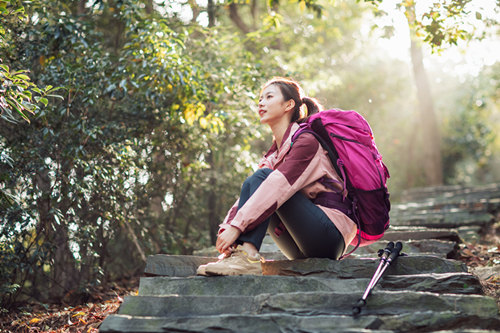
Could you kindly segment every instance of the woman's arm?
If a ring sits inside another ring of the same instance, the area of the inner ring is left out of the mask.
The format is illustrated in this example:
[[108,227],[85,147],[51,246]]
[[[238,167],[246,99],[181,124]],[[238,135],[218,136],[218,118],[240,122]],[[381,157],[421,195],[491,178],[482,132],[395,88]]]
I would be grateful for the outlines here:
[[242,232],[237,228],[230,225],[228,225],[228,227],[219,234],[216,243],[216,248],[219,252],[220,253],[224,253],[228,251],[229,251],[230,246],[233,245],[238,238]]
[[232,220],[229,224],[237,228],[242,232],[248,229],[252,229],[266,219],[294,194],[306,186],[321,178],[326,174],[326,170],[321,167],[322,155],[326,154],[315,137],[311,134],[305,133],[298,138],[282,162],[278,166],[266,179],[242,207],[237,212]]

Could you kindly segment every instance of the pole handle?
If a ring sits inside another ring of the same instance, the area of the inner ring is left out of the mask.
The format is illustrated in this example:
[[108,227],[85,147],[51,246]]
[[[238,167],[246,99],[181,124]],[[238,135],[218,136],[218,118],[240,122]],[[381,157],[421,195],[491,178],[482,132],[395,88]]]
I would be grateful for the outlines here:
[[400,254],[401,250],[402,250],[403,246],[401,242],[397,242],[395,245],[395,246],[391,252],[390,257],[389,255],[388,262],[390,263],[396,259]]
[[392,242],[389,242],[385,248],[386,249],[379,249],[378,252],[378,256],[381,257],[381,260],[385,261],[388,257],[392,251],[394,247],[394,242],[390,241]]

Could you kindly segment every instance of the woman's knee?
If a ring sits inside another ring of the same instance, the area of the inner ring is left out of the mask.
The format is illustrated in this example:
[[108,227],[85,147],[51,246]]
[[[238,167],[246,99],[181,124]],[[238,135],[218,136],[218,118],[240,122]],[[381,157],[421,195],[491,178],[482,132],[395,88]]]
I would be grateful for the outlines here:
[[244,181],[243,186],[247,186],[262,183],[269,175],[273,170],[268,168],[261,168],[263,169],[259,169],[256,171]]
[[249,178],[253,177],[261,179],[266,179],[273,171],[272,169],[268,168],[262,168],[257,170],[249,177]]

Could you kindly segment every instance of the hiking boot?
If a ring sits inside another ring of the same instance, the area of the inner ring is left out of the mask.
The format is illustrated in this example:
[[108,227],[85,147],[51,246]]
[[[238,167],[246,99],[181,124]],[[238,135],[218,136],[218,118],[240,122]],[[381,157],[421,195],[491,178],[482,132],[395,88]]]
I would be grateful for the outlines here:
[[205,269],[207,265],[205,263],[204,265],[200,265],[197,269],[196,274],[199,275],[203,276],[207,276]]
[[[206,268],[208,264],[203,264],[198,267],[197,270],[196,274],[199,275],[204,276],[208,276],[208,274],[206,274]],[[216,262],[219,262],[223,259],[226,258],[227,254],[220,254],[218,257],[218,261]],[[210,264],[214,264],[215,262],[211,262],[213,263],[208,263]]]
[[208,264],[199,266],[197,270],[197,274],[200,275],[210,276],[217,275],[262,275],[261,261],[265,261],[258,253],[256,257],[251,257],[244,251],[240,249],[237,249],[229,255],[218,261],[213,263],[208,263]]
[[208,274],[206,272],[206,268],[208,264],[212,264],[220,262],[221,260],[226,258],[226,257],[231,255],[224,254],[221,254],[217,257],[218,259],[218,261],[217,262],[213,262],[206,264],[200,265],[197,269],[196,274],[199,275],[204,276],[208,276]]

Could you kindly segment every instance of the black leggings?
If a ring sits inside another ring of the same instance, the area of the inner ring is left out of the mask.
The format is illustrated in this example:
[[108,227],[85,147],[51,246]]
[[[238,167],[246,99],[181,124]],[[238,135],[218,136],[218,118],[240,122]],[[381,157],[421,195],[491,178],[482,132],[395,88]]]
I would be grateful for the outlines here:
[[[344,239],[336,227],[323,211],[302,193],[297,192],[272,215],[262,223],[252,230],[241,234],[236,242],[240,244],[247,242],[254,244],[259,251],[267,230],[287,259],[311,258],[310,257],[337,259],[343,254],[345,247]],[[265,168],[258,170],[243,183],[238,209],[242,206],[273,170]]]

